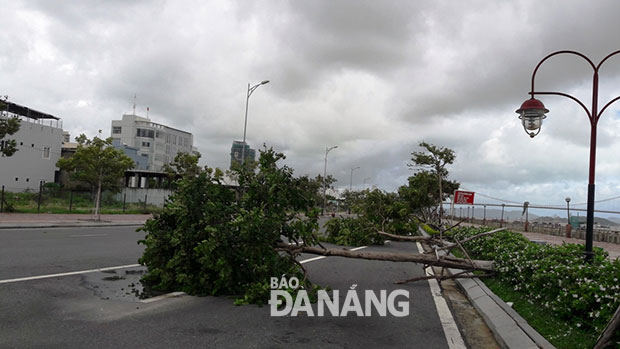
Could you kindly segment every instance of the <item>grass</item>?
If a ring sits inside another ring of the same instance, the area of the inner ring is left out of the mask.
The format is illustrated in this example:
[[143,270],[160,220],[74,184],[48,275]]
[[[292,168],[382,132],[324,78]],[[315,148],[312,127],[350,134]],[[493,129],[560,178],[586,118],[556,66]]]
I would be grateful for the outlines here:
[[[38,203],[38,193],[22,192],[24,193],[5,193],[6,204],[4,206],[4,212],[27,213],[78,214],[91,214],[93,211],[94,203],[89,193],[74,193],[73,198],[70,197],[69,192],[63,192],[53,196],[47,193],[42,196],[40,209]],[[124,212],[123,209],[123,202],[114,199],[114,195],[103,194],[100,210],[102,214],[144,214],[158,212],[162,209],[153,205],[145,205],[142,203],[126,203]]]
[[514,291],[510,285],[496,278],[488,278],[482,280],[496,295],[506,302],[513,302],[513,308],[539,333],[556,347],[570,349],[575,348],[592,348],[598,338],[598,334],[592,332],[584,331],[568,323],[558,319],[551,312],[544,310],[543,306],[534,302],[526,295],[520,292]]

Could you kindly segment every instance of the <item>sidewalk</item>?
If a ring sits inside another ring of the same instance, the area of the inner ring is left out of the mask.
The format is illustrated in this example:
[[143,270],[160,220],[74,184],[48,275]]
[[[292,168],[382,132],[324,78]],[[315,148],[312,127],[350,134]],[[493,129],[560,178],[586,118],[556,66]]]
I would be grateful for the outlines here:
[[102,214],[99,222],[95,216],[90,214],[52,214],[42,213],[38,214],[24,213],[0,213],[0,229],[19,228],[37,228],[60,227],[88,227],[111,226],[123,226],[142,225],[147,219],[153,217],[149,214]]

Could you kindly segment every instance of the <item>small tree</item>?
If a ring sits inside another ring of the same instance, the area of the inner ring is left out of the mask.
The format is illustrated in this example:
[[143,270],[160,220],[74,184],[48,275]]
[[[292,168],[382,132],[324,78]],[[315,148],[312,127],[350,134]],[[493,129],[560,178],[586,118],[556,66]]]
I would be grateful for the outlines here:
[[193,154],[185,152],[178,152],[172,162],[163,166],[163,170],[168,176],[169,182],[173,182],[179,178],[192,177],[196,177],[202,172],[202,168],[198,164],[201,154],[197,152]]
[[453,163],[455,159],[455,155],[452,149],[443,147],[439,147],[425,142],[422,142],[418,145],[426,150],[425,151],[412,153],[412,163],[408,164],[409,167],[430,173],[434,175],[438,183],[438,189],[439,193],[438,198],[439,220],[439,224],[441,224],[442,209],[442,203],[444,198],[443,181],[447,179],[448,173],[446,166]]
[[125,172],[135,165],[133,160],[127,156],[120,150],[115,149],[112,145],[112,138],[103,139],[96,135],[92,140],[82,134],[76,138],[78,146],[75,154],[69,158],[62,158],[57,162],[57,166],[61,169],[66,170],[70,175],[71,180],[87,183],[94,190],[96,190],[95,209],[94,213],[100,220],[100,206],[102,190],[117,190],[120,186],[120,179],[123,178]]
[[[8,115],[5,117],[0,117],[0,155],[8,157],[12,156],[17,150],[16,145],[16,141],[12,139],[10,140],[3,140],[8,135],[12,135],[16,133],[20,127],[20,120],[15,117],[8,117]],[[6,106],[5,102],[6,98],[5,95],[4,100],[0,99],[0,111],[5,110]]]

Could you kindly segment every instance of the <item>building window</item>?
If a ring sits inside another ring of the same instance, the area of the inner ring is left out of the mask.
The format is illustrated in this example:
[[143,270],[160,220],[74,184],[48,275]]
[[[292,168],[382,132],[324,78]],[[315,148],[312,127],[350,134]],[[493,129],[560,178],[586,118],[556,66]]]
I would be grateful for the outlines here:
[[50,147],[44,147],[43,150],[43,158],[45,159],[49,159],[50,157]]
[[152,130],[142,129],[138,128],[137,131],[137,137],[143,137],[150,138],[154,138],[154,131]]
[[150,147],[150,142],[142,142],[142,147]]
[[16,176],[15,181],[18,181],[18,177],[17,178]]
[[113,126],[112,129],[112,133],[115,134],[121,134],[122,130],[122,127],[118,126]]

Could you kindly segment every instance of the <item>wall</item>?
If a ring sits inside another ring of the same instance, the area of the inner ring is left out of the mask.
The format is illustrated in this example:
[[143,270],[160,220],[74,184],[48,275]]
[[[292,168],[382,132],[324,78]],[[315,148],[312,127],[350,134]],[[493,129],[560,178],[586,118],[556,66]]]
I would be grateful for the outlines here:
[[146,194],[146,201],[148,205],[154,205],[159,207],[163,207],[164,201],[172,192],[171,190],[163,189],[137,188],[123,188],[123,190],[117,195],[117,199],[122,202],[125,194],[126,195],[125,199],[127,203],[133,203],[144,202]]
[[[42,121],[41,123],[28,121],[29,119],[22,118],[20,128],[18,132],[5,138],[6,140],[14,139],[17,143],[17,147],[18,151],[11,157],[0,157],[0,186],[5,185],[5,190],[16,192],[28,189],[34,190],[38,190],[40,181],[49,182],[54,182],[56,169],[57,171],[56,163],[60,157],[63,137],[63,129],[50,126],[49,121]],[[49,147],[49,157],[44,159],[44,147]]]

